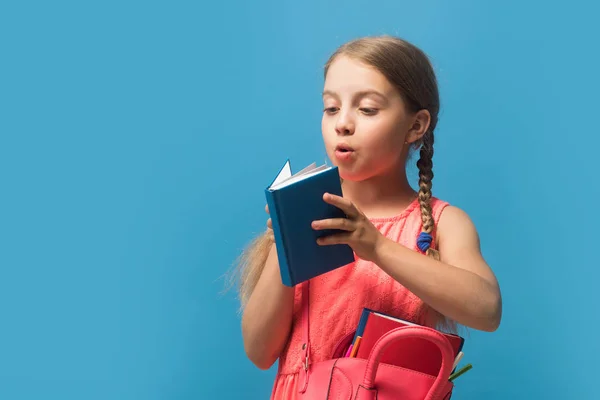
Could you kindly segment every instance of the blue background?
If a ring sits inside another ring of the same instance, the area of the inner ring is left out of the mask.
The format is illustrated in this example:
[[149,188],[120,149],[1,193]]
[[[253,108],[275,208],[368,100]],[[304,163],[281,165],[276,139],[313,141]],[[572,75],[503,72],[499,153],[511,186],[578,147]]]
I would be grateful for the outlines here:
[[469,212],[481,232],[484,254],[498,275],[504,295],[504,320],[494,335],[471,331],[464,360],[475,368],[457,382],[456,399],[557,398],[589,399],[597,397],[596,373],[599,345],[597,230],[599,183],[596,150],[600,142],[597,121],[600,60],[597,49],[599,6],[590,2],[364,1],[261,2],[117,1],[2,2],[0,10],[0,399],[266,399],[276,370],[258,371],[244,356],[234,291],[224,293],[224,277],[241,248],[265,226],[263,188],[288,156],[297,168],[325,158],[320,135],[322,67],[330,52],[345,41],[362,35],[397,34],[429,52],[439,77],[443,105],[436,143],[434,193]]

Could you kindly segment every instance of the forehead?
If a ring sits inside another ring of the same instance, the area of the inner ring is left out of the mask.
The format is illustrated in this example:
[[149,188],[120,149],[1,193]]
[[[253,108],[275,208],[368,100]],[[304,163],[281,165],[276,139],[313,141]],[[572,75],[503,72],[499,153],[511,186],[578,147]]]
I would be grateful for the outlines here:
[[394,91],[392,86],[382,73],[373,67],[361,61],[345,56],[340,56],[333,61],[328,70],[325,79],[324,90],[338,93],[345,92],[352,92],[368,90],[376,90],[385,94],[390,94]]

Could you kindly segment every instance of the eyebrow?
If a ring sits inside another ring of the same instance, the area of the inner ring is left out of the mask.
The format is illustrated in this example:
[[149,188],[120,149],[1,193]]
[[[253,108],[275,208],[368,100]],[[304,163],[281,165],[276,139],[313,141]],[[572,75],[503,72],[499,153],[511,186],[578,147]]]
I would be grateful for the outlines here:
[[[375,90],[370,89],[372,90],[366,90],[360,91],[355,94],[355,98],[360,98],[365,97],[370,95],[374,95],[375,97],[379,97],[382,101],[386,102],[388,101],[387,97],[383,94]],[[330,96],[335,97],[339,97],[337,93],[334,92],[329,90],[325,90],[322,94],[323,97],[327,95]]]

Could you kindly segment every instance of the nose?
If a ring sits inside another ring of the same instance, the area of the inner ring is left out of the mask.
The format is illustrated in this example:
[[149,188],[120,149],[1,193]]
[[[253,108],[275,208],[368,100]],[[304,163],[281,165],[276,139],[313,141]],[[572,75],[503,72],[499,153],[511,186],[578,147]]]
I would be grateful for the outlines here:
[[355,129],[355,125],[354,121],[351,116],[348,112],[342,112],[341,109],[338,114],[338,118],[336,122],[335,128],[338,135],[344,135],[342,136],[352,135]]

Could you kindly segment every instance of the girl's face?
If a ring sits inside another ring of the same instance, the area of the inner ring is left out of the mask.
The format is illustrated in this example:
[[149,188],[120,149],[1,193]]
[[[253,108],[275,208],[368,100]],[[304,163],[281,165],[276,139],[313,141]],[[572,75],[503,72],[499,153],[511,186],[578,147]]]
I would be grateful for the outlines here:
[[342,55],[331,64],[326,76],[323,95],[324,109],[322,120],[322,133],[327,153],[332,163],[338,166],[341,178],[345,180],[359,181],[386,174],[393,170],[398,171],[403,170],[406,156],[405,141],[411,139],[410,134],[416,121],[412,114],[406,110],[405,104],[399,93],[385,77],[373,67]]

